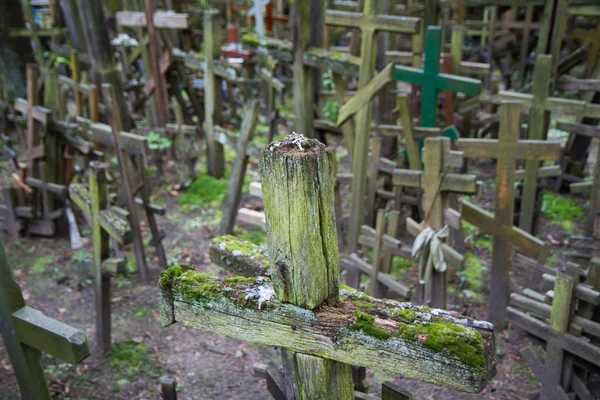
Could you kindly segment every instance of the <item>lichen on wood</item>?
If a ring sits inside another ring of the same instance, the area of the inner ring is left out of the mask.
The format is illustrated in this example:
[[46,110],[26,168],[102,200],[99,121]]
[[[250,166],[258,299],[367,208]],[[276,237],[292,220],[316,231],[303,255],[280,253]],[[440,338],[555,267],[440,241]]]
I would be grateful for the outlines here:
[[273,283],[267,278],[215,278],[199,273],[188,267],[176,266],[163,272],[160,281],[161,322],[166,326],[174,322],[250,342],[286,348],[294,352],[313,355],[341,362],[394,373],[467,392],[480,392],[495,374],[495,349],[493,328],[491,324],[464,317],[456,313],[387,300],[376,299],[351,289],[342,288],[336,305],[323,305],[313,311],[271,298],[259,306],[257,293],[264,292]]
[[268,275],[270,263],[266,252],[266,248],[240,239],[231,235],[224,235],[213,238],[209,250],[210,260],[215,264],[232,272],[246,276],[251,276]]
[[281,142],[272,142],[261,151],[260,167],[264,205],[267,224],[268,245],[271,264],[271,274],[277,299],[312,309],[319,306],[325,301],[331,304],[337,301],[339,285],[339,259],[334,207],[334,177],[335,163],[333,153],[318,141],[294,133]]

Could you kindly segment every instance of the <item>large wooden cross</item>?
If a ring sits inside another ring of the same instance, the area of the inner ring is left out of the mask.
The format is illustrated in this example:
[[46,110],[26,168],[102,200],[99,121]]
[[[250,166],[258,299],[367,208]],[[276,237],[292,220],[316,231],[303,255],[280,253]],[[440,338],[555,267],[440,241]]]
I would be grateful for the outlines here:
[[284,369],[291,393],[301,399],[328,398],[352,399],[354,395],[350,364],[391,372],[464,391],[480,392],[494,374],[493,325],[465,318],[455,313],[372,298],[353,290],[340,289],[338,248],[334,212],[334,154],[317,141],[292,134],[286,141],[273,143],[263,149],[260,162],[266,213],[271,277],[217,279],[182,266],[173,267],[163,273],[160,282],[160,299],[161,321],[166,326],[175,322],[234,338],[283,348]]
[[[518,100],[524,110],[529,110],[528,125],[528,140],[542,140],[546,137],[549,124],[549,113],[553,112],[574,115],[580,118],[585,117],[600,118],[600,105],[587,103],[584,101],[549,97],[549,84],[551,76],[552,62],[552,56],[543,54],[537,56],[534,72],[532,94],[526,94],[509,91],[501,91],[498,95],[501,100]],[[532,159],[525,162],[525,175],[519,223],[519,227],[525,231],[532,232],[533,228],[533,217],[535,208],[537,173],[539,166],[539,160]]]
[[439,73],[440,63],[440,56],[442,48],[442,31],[440,27],[432,26],[428,26],[427,30],[425,46],[425,58],[423,71],[414,67],[402,66],[396,66],[395,71],[395,79],[412,83],[422,87],[421,111],[421,126],[426,127],[433,127],[437,126],[437,115],[438,91],[462,92],[470,96],[476,96],[480,94],[482,86],[481,80],[447,74]]
[[87,339],[84,332],[45,316],[42,312],[26,306],[18,284],[14,279],[8,260],[2,240],[0,239],[0,334],[3,339],[5,348],[8,353],[23,399],[51,400],[51,395],[44,374],[44,370],[41,363],[41,356],[44,352],[71,364],[77,364],[89,355]]
[[108,196],[106,180],[106,166],[98,161],[92,161],[90,165],[89,178],[89,189],[78,183],[71,184],[69,188],[70,199],[81,209],[91,222],[93,249],[93,269],[96,324],[96,339],[99,352],[103,356],[108,355],[111,347],[111,277],[116,275],[118,271],[124,269],[125,263],[123,259],[110,258],[109,241],[109,236],[115,240],[121,245],[127,245],[132,239],[130,226],[128,222],[118,210],[108,206]]
[[[423,207],[425,218],[422,227],[429,227],[435,230],[443,229],[444,225],[444,209],[448,208],[448,193],[475,194],[477,191],[476,176],[450,173],[444,158],[450,157],[450,138],[437,137],[425,139],[424,156],[424,171],[395,169],[393,175],[393,183],[400,186],[420,188],[423,192]],[[421,294],[420,303],[430,303],[435,308],[446,308],[446,272],[438,272],[434,267],[430,279],[426,279]],[[458,156],[462,160],[462,153]]]
[[495,213],[490,213],[467,201],[463,201],[462,210],[462,219],[493,235],[493,248],[491,272],[490,306],[490,317],[497,326],[504,326],[509,293],[509,273],[511,266],[511,247],[515,247],[530,257],[536,258],[545,257],[545,243],[522,230],[513,226],[515,173],[517,160],[553,160],[558,158],[560,153],[560,144],[539,140],[519,140],[519,104],[515,102],[502,102],[500,109],[500,126],[499,139],[459,139],[456,143],[459,150],[463,151],[466,158],[497,158]]
[[[369,85],[375,69],[377,43],[375,39],[380,31],[399,33],[418,34],[420,30],[420,18],[380,15],[376,14],[376,6],[374,0],[364,0],[362,13],[346,11],[332,10],[326,10],[325,23],[328,25],[350,27],[354,28],[359,27],[361,31],[361,54],[358,86],[359,90]],[[366,106],[359,109],[356,116],[356,135],[354,139],[354,146],[351,150],[352,154],[352,186],[353,194],[351,202],[351,214],[360,222],[353,225],[354,229],[349,235],[348,245],[351,252],[356,251],[357,247],[358,230],[362,224],[364,217],[364,198],[366,194],[366,187],[367,183],[366,170],[369,146],[371,113],[371,107]],[[338,118],[338,125],[341,125],[342,121]]]

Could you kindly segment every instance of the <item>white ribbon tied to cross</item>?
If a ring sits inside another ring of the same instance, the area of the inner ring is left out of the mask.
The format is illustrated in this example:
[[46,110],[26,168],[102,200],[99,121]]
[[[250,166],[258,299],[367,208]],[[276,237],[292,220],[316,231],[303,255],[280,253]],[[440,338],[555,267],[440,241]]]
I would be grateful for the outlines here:
[[419,264],[419,283],[424,284],[430,280],[433,267],[437,272],[444,272],[447,268],[442,249],[443,240],[448,237],[449,229],[447,225],[437,231],[429,227],[427,227],[418,234],[413,244],[412,251],[412,256],[413,260],[418,260]]

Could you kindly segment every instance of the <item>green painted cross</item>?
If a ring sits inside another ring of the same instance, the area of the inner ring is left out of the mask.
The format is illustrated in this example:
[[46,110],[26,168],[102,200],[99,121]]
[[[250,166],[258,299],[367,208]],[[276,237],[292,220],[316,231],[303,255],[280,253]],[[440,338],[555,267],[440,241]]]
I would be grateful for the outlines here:
[[89,355],[86,333],[48,317],[39,311],[26,306],[19,286],[13,277],[3,243],[0,238],[0,332],[10,359],[23,399],[51,400],[51,396],[44,375],[44,371],[40,361],[42,352],[55,356],[68,363],[77,364]]
[[481,80],[447,74],[439,73],[440,63],[440,58],[442,47],[442,28],[435,26],[429,26],[427,30],[425,48],[425,54],[424,69],[420,69],[406,66],[395,66],[395,79],[399,81],[404,81],[422,86],[421,115],[421,126],[426,127],[435,127],[437,124],[437,114],[438,92],[441,91],[462,92],[470,96],[476,96],[480,94],[482,88],[482,84]]

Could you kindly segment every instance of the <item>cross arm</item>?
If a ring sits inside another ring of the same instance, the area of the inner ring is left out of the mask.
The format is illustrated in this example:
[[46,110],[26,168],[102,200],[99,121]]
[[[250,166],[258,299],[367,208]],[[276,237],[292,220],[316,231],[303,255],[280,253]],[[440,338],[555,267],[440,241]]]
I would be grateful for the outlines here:
[[229,271],[246,276],[264,276],[269,275],[269,269],[270,263],[265,253],[266,249],[238,238],[231,235],[217,236],[212,240],[209,249],[209,254],[211,262]]
[[[154,24],[156,28],[177,29],[187,29],[189,26],[189,15],[186,13],[179,13],[160,11],[156,11],[153,16]],[[145,12],[131,11],[121,11],[116,13],[117,24],[121,26],[140,27],[145,27],[147,24]]]
[[337,123],[338,127],[341,125],[347,120],[365,106],[367,106],[379,92],[383,88],[388,84],[393,81],[394,64],[390,63],[361,89],[346,103],[340,108]]
[[[218,334],[250,342],[285,348],[291,351],[313,355],[345,363],[386,371],[468,392],[480,392],[495,374],[493,327],[490,323],[473,320],[451,312],[386,300],[375,299],[353,290],[340,291],[339,305],[333,306],[324,305],[313,311],[275,300],[269,278],[214,278],[187,267],[175,266],[162,273],[159,281],[161,321],[166,326],[176,322]],[[259,311],[256,298],[262,299]]]
[[[52,121],[52,111],[48,108],[41,106],[37,105],[32,107],[32,118],[37,121],[43,124],[46,124]],[[18,98],[15,101],[15,109],[24,115],[28,115],[29,111],[29,105],[26,99]]]
[[[147,152],[147,140],[145,137],[126,132],[119,132],[119,142],[122,149],[131,155],[141,155],[145,156]],[[101,123],[92,123],[87,131],[88,138],[93,141],[98,142],[105,146],[112,148],[114,145],[112,135],[112,129],[109,125]]]
[[408,82],[414,84],[423,85],[423,70],[416,68],[407,66],[403,66],[397,65],[394,72],[394,79],[400,81]]
[[62,199],[66,198],[67,192],[67,187],[63,185],[52,183],[43,182],[42,180],[35,178],[28,177],[26,180],[26,184],[31,187],[39,189],[46,189],[47,191],[56,195]]
[[441,73],[436,76],[436,86],[439,90],[464,93],[470,96],[476,96],[480,94],[482,89],[482,80],[476,79]]
[[459,193],[466,193],[473,194],[478,192],[478,187],[475,175],[467,174],[463,174],[447,173],[443,175],[440,191],[447,191]]
[[[371,133],[372,134],[390,137],[404,136],[405,130],[403,126],[399,125],[385,124],[375,125]],[[441,129],[433,127],[412,127],[412,134],[415,139],[420,139],[424,138],[441,136]]]
[[557,121],[556,127],[557,129],[565,131],[579,135],[600,139],[600,127],[595,126],[587,124],[574,123],[570,123],[562,121]]
[[[114,207],[110,209],[100,210],[100,225],[107,233],[121,244],[125,245],[131,242],[132,238],[131,228],[125,216],[128,213],[124,210],[120,211]],[[74,183],[69,186],[69,198],[86,214],[90,217],[92,210],[92,201],[86,188],[80,184]]]
[[418,32],[421,22],[419,18],[387,15],[377,15],[369,18],[360,13],[348,11],[336,10],[327,10],[325,17],[325,24],[328,25],[350,27],[358,27],[362,29],[368,29],[379,30],[388,32],[403,33],[410,33],[414,34]]
[[463,199],[462,208],[462,219],[478,227],[482,230],[495,236],[500,237],[529,257],[536,259],[547,251],[547,245],[543,241],[520,229],[514,226],[500,225],[495,223],[493,214]]
[[70,364],[76,364],[83,360],[90,354],[85,333],[70,326],[48,317],[41,312],[29,307],[25,306],[12,314],[13,324],[17,335],[22,343],[58,358]]

